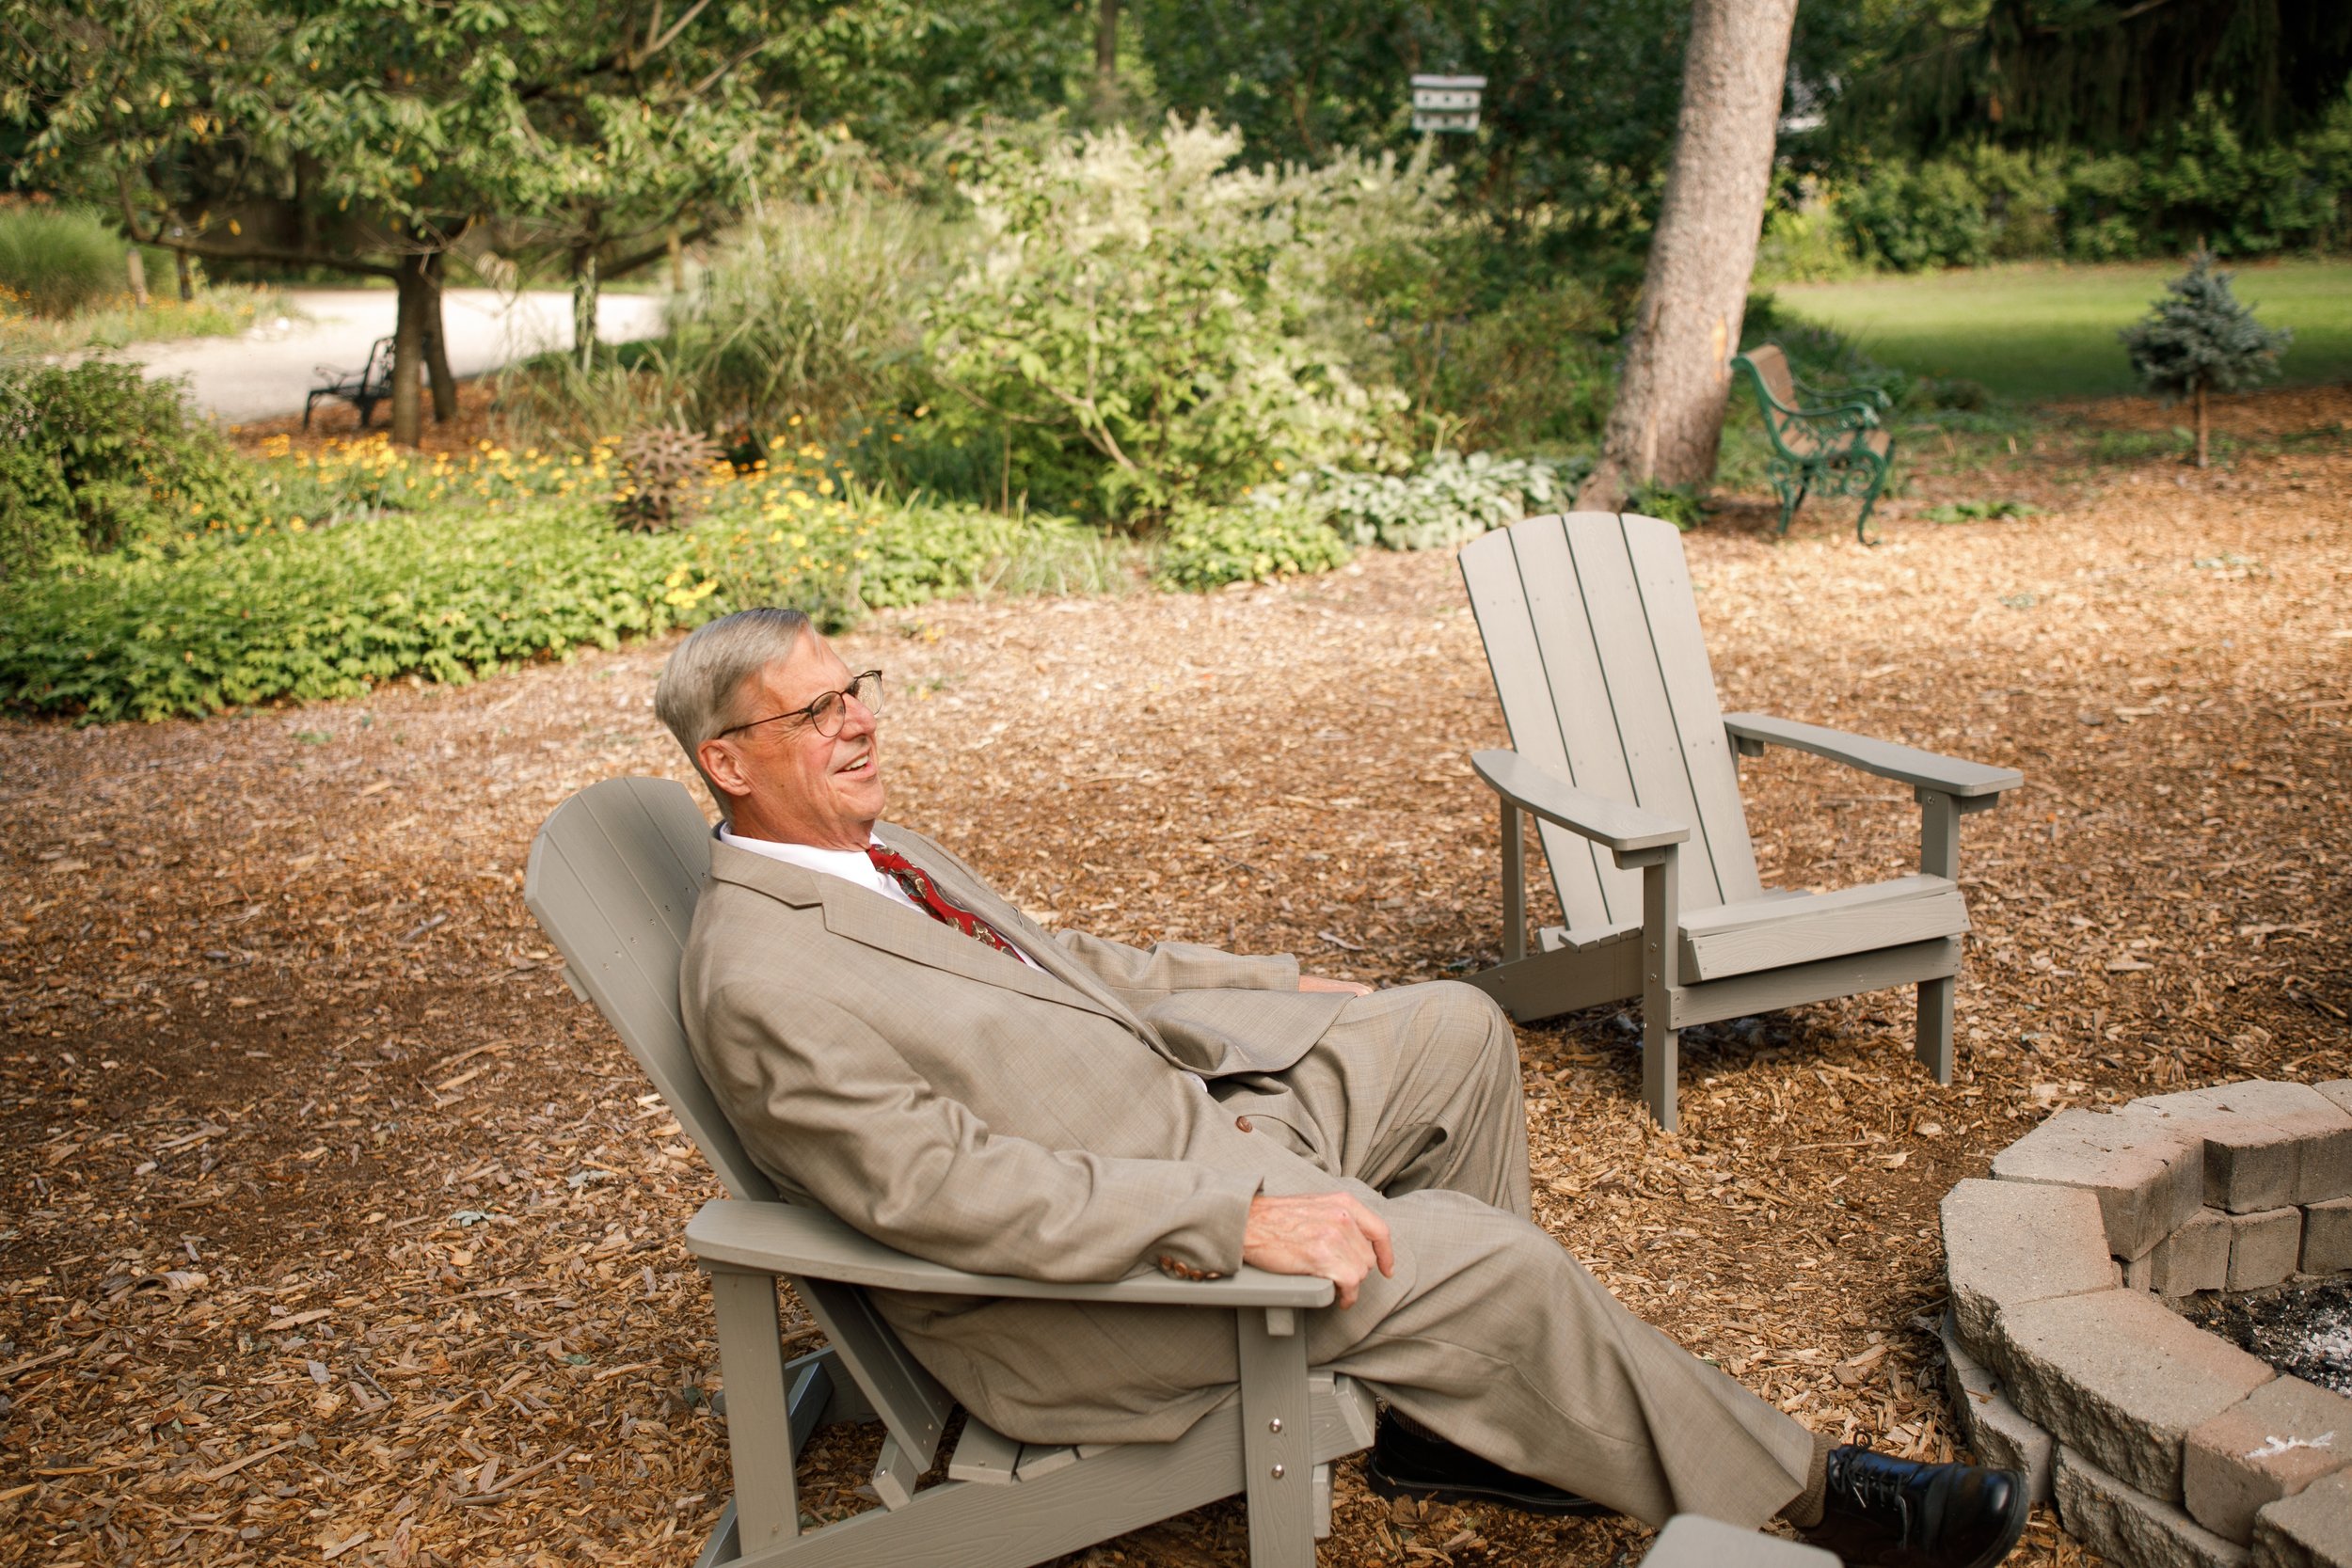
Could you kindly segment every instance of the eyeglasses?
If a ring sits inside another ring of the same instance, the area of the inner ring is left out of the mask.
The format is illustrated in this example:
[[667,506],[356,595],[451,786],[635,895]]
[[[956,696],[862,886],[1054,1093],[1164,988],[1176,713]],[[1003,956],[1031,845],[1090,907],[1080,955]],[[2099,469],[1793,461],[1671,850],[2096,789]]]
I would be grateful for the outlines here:
[[877,669],[858,673],[845,689],[826,691],[802,708],[782,712],[719,731],[716,738],[781,720],[802,720],[813,726],[819,736],[830,738],[838,735],[846,714],[845,699],[856,699],[870,714],[879,715],[883,703],[882,672]]

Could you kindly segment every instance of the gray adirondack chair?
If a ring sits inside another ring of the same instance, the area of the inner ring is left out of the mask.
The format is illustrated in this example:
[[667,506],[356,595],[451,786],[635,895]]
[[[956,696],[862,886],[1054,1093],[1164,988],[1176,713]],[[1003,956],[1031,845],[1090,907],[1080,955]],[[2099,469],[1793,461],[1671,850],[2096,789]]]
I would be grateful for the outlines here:
[[[1243,1269],[1232,1278],[1190,1283],[1152,1274],[1114,1283],[1069,1285],[972,1275],[915,1259],[873,1241],[819,1209],[787,1205],[746,1154],[691,1058],[677,1006],[677,968],[696,899],[708,874],[709,829],[688,792],[666,779],[605,780],[570,798],[548,817],[531,848],[525,901],[565,960],[565,977],[612,1024],[727,1189],[687,1224],[685,1243],[712,1282],[735,1490],[697,1567],[805,1568],[842,1564],[1022,1568],[1238,1492],[1247,1493],[1251,1560],[1269,1568],[1311,1568],[1314,1538],[1329,1531],[1329,1462],[1371,1443],[1374,1406],[1368,1389],[1307,1363],[1302,1315],[1332,1300],[1330,1282]],[[1232,1395],[1174,1443],[1082,1447],[1023,1445],[968,1417],[942,1482],[918,1486],[936,1456],[953,1402],[882,1318],[866,1292],[882,1288],[948,1293],[1186,1306],[1232,1315],[1243,1379]],[[884,1430],[871,1482],[883,1506],[819,1528],[803,1528],[794,1474],[796,1454],[820,1423],[880,1420]],[[787,1362],[782,1354],[777,1280],[788,1281],[827,1337],[826,1348]]]
[[[1779,719],[1720,712],[1679,535],[1672,524],[1643,516],[1591,513],[1532,518],[1472,541],[1458,556],[1514,748],[1477,752],[1472,767],[1501,799],[1504,961],[1470,978],[1523,1022],[1628,997],[1642,1001],[1644,1100],[1661,1127],[1675,1129],[1677,1032],[1687,1026],[1907,983],[1919,985],[1915,1053],[1941,1084],[1953,1073],[1953,989],[1968,919],[1958,879],[1959,821],[2023,784],[2020,773]],[[1760,756],[1769,744],[1811,752],[1912,787],[1923,816],[1918,874],[1816,895],[1762,887],[1739,792],[1735,755]],[[1565,925],[1545,928],[1528,952],[1520,813],[1534,816]]]

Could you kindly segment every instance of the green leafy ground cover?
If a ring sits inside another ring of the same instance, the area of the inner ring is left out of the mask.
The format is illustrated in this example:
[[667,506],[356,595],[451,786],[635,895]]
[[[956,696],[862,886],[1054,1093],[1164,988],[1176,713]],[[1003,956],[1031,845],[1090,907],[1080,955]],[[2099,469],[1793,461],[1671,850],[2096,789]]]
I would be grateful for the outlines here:
[[[2165,262],[2090,266],[2027,265],[1781,287],[1775,296],[1783,310],[1820,322],[1845,335],[1872,358],[1916,374],[1977,381],[1998,396],[2025,401],[2122,395],[2137,388],[2118,332],[2142,317],[2180,265]],[[2291,327],[2296,338],[2280,362],[2284,384],[2309,385],[2352,378],[2352,261],[2295,261],[2236,268],[2235,288],[2266,325]]]

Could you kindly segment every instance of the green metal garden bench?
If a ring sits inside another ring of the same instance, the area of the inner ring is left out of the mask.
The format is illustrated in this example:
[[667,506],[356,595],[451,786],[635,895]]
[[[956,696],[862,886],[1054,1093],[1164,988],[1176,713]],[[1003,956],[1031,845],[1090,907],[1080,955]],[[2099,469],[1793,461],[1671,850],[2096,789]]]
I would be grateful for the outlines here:
[[1856,536],[1865,545],[1875,542],[1868,530],[1869,518],[1891,467],[1892,435],[1880,422],[1890,400],[1877,388],[1855,388],[1827,397],[1795,381],[1782,349],[1767,343],[1733,358],[1730,365],[1752,386],[1772,449],[1770,473],[1782,506],[1778,532],[1785,536],[1796,512],[1809,493],[1863,498]]

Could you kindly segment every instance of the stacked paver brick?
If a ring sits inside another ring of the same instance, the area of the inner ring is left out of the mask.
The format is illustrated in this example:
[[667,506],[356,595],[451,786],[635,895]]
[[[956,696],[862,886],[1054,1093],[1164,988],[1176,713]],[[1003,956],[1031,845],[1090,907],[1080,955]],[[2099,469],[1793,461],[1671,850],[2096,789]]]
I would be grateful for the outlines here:
[[1994,1160],[1992,1180],[1962,1181],[1942,1205],[1951,1304],[1945,1335],[1955,1373],[1954,1396],[1981,1459],[2021,1468],[2072,1533],[2125,1568],[2352,1568],[2352,1401],[2273,1369],[2190,1323],[2159,1300],[2201,1291],[2263,1289],[2292,1276],[2352,1270],[2352,1080],[2314,1085],[2261,1081],[2143,1099],[2113,1112],[2061,1111]]

